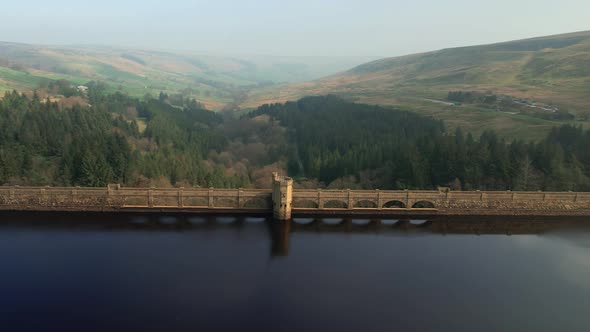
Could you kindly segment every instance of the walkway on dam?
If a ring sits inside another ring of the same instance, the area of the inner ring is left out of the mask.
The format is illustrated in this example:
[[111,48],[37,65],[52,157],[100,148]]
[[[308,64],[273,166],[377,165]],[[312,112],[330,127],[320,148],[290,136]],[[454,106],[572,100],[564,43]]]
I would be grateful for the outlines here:
[[528,215],[551,216],[590,216],[590,192],[522,192],[500,191],[451,191],[447,190],[429,191],[404,190],[400,191],[378,190],[311,190],[292,189],[292,179],[273,174],[273,189],[265,190],[244,189],[158,188],[124,188],[118,185],[110,185],[106,188],[54,187],[0,187],[0,211],[56,211],[131,212],[220,213],[229,214],[274,215],[275,219],[288,220],[295,216],[333,215],[382,216],[407,216],[414,217],[440,215]]

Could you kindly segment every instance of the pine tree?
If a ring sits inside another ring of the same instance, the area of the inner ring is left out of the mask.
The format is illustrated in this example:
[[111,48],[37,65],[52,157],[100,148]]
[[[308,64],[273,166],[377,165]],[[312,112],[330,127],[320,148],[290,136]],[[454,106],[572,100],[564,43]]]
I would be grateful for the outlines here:
[[82,159],[81,170],[81,184],[85,186],[92,187],[103,187],[107,185],[112,179],[112,172],[108,164],[105,159],[102,155],[94,156],[87,152]]

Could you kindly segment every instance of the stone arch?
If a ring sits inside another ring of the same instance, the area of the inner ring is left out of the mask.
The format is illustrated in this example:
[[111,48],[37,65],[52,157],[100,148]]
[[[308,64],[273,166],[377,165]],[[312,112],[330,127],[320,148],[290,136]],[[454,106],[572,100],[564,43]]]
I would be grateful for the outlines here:
[[267,220],[265,217],[248,217],[244,218],[244,221],[248,223],[256,224],[263,223]]
[[372,200],[358,200],[354,205],[355,208],[378,208],[378,206],[376,202]]
[[406,204],[404,202],[397,200],[392,200],[383,204],[383,208],[406,208]]
[[348,206],[347,202],[340,200],[329,200],[325,202],[324,203],[323,208],[344,208],[344,209],[348,208]]
[[399,221],[399,219],[384,219],[380,220],[380,223],[385,226],[392,226],[396,225]]
[[219,208],[233,208],[237,206],[237,199],[232,198],[228,198],[221,197],[214,199],[214,207]]
[[418,201],[413,204],[412,207],[413,208],[435,208],[435,204],[433,202],[429,201],[421,200],[423,201]]
[[409,223],[410,224],[415,227],[423,227],[427,226],[431,224],[431,221],[429,220],[410,220]]
[[371,220],[372,219],[357,219],[355,218],[351,220],[351,224],[357,226],[367,226],[375,221]]
[[322,218],[321,221],[321,225],[332,226],[340,226],[345,224],[349,221],[347,219],[343,218],[333,218],[329,217],[327,218]]
[[247,200],[243,203],[243,208],[250,209],[269,209],[272,207],[272,203],[270,198],[268,197],[254,197]]
[[316,220],[318,219],[310,218],[293,218],[293,223],[301,225],[311,225],[315,223],[319,223],[320,221]]
[[292,204],[292,207],[295,208],[317,208],[319,207],[318,202],[310,199],[301,199],[299,200],[294,200]]

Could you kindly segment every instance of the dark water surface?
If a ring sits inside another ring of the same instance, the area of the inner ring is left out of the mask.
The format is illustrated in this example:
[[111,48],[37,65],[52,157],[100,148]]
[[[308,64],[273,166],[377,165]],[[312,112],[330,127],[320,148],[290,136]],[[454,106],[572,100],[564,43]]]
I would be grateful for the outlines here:
[[258,218],[188,218],[184,217],[15,215],[0,215],[0,331],[43,330],[128,330],[194,331],[213,330],[266,331],[590,331],[590,220],[439,220],[426,223],[358,220],[342,222],[338,219],[312,222],[303,220],[283,226]]

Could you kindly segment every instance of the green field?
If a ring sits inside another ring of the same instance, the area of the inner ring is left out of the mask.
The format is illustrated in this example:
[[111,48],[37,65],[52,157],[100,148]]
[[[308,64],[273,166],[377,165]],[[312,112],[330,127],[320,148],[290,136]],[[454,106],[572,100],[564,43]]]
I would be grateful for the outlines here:
[[83,84],[93,80],[98,80],[107,83],[111,92],[122,91],[136,97],[142,97],[147,94],[156,96],[162,91],[170,94],[181,93],[186,97],[197,99],[210,109],[222,109],[226,104],[234,103],[248,91],[261,85],[267,85],[282,82],[296,82],[319,78],[323,76],[348,69],[375,57],[277,57],[251,56],[240,58],[217,56],[173,53],[167,52],[94,47],[75,47],[41,46],[0,42],[0,92],[15,89],[21,91],[33,90],[39,87],[39,83],[45,79],[66,79],[75,84]]
[[402,98],[400,103],[395,106],[404,109],[412,110],[418,113],[430,116],[444,121],[451,133],[457,126],[477,136],[486,130],[494,130],[509,140],[518,139],[527,141],[544,139],[551,128],[565,124],[583,125],[582,126],[590,129],[590,122],[586,121],[551,121],[521,114],[513,114],[482,109],[474,107],[464,106],[441,106],[433,107],[431,103],[423,101],[407,100]]

